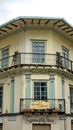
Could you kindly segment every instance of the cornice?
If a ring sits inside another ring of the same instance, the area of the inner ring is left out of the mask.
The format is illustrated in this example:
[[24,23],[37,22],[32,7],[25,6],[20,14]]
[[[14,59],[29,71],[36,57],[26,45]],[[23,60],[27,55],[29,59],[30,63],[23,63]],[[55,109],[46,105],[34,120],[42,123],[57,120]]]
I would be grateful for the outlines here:
[[37,67],[39,68],[33,67],[35,68],[31,68],[27,67],[29,68],[24,67],[22,68],[23,67],[20,67],[16,68],[10,69],[7,71],[0,72],[0,81],[2,79],[11,78],[17,76],[31,74],[29,75],[37,74],[35,75],[41,74],[45,76],[45,74],[49,74],[50,75],[51,74],[55,76],[56,75],[60,75],[62,78],[62,76],[68,79],[73,80],[73,74],[64,69],[53,67],[52,68],[46,67],[48,68],[44,67],[46,68],[40,67],[42,68]]

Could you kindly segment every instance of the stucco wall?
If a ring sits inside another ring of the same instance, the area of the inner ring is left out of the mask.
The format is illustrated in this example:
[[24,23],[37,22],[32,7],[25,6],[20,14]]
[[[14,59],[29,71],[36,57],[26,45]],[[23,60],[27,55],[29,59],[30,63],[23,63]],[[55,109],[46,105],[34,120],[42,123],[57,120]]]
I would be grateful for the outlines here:
[[63,38],[63,37],[56,33],[49,30],[42,30],[44,31],[38,30],[27,30],[26,32],[22,32],[24,31],[15,34],[5,39],[0,41],[0,48],[3,48],[9,45],[10,45],[10,55],[12,55],[15,51],[24,52],[32,52],[32,40],[45,40],[45,53],[56,53],[56,51],[58,51],[62,53],[62,46],[63,46],[69,49],[70,51],[70,58],[73,59],[72,57],[73,53],[72,48],[73,48],[73,44],[67,40]]
[[[20,110],[20,98],[26,98],[26,75],[19,75],[21,76],[17,76],[13,79],[15,79],[14,92],[14,112],[19,112]],[[0,80],[0,84],[3,84],[3,113],[9,112],[10,113],[11,95],[10,97],[11,91],[11,78],[7,78],[7,79]],[[29,98],[34,98],[34,94],[33,90],[34,84],[32,84],[36,81],[40,81],[38,82],[42,81],[47,82],[47,96],[49,100],[50,96],[50,75],[48,74],[32,74],[30,78],[31,78],[30,83],[30,91],[27,93],[30,93],[31,97]],[[70,113],[70,86],[69,84],[73,85],[73,81],[69,79],[65,78],[64,81],[65,79],[65,89],[64,87],[65,91],[64,93],[65,97],[66,113]],[[54,78],[54,83],[55,93],[54,91],[55,95],[55,99],[62,99],[62,77],[59,75],[55,75]]]
[[[35,30],[26,30],[26,32],[20,32],[9,37],[0,41],[0,49],[9,45],[10,45],[10,50],[9,54],[11,55],[15,53],[14,52],[18,50],[20,52],[32,52],[32,40],[45,40],[45,52],[48,53],[56,53],[56,51],[58,51],[62,53],[62,46],[64,46],[70,50],[70,58],[73,59],[73,50],[72,52],[73,45],[72,43],[66,40],[62,37],[56,33],[51,31],[52,30],[42,30],[44,31],[39,30],[33,31]],[[15,110],[13,111],[18,112],[19,110],[20,102],[20,98],[24,97],[25,99],[25,91],[26,85],[25,76],[23,75],[21,76],[16,76],[15,79],[15,92],[14,96],[15,101],[14,102],[14,106]],[[10,110],[10,92],[11,80],[10,78],[3,80],[1,78],[0,84],[4,83],[3,105],[3,112],[5,113],[7,109],[8,113]],[[39,73],[37,74],[32,74],[31,77],[30,85],[31,87],[31,98],[33,94],[33,81],[37,81],[39,80],[43,81],[47,81],[48,85],[48,89],[49,87],[49,77],[50,77],[48,73],[44,75],[44,74]],[[62,98],[62,94],[61,81],[61,76],[57,75],[55,77],[55,97],[58,98]],[[70,102],[70,95],[69,84],[73,85],[73,81],[69,79],[65,78],[65,94],[66,102],[66,106],[69,106]],[[69,113],[70,111],[70,107],[67,107],[66,112]],[[49,88],[48,90],[48,96],[49,94]],[[6,80],[6,84],[5,81],[5,80]],[[6,103],[9,102],[8,104]]]
[[7,117],[8,116],[4,117],[3,118],[3,130],[23,130],[23,117],[22,116],[18,116],[10,117],[11,116]]

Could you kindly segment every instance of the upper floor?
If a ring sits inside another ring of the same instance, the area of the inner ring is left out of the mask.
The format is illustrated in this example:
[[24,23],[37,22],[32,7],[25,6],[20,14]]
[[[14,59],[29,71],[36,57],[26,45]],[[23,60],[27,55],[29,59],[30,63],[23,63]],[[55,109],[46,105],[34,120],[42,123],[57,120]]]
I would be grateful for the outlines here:
[[72,28],[65,20],[57,18],[58,19],[50,18],[29,18],[21,17],[16,19],[15,19],[1,26],[0,33],[0,63],[1,73],[5,68],[7,71],[8,67],[10,69],[14,66],[31,66],[33,67],[37,65],[39,68],[39,66],[43,67],[52,67],[52,66],[60,68],[65,69],[71,73],[73,73],[73,42],[73,32]]

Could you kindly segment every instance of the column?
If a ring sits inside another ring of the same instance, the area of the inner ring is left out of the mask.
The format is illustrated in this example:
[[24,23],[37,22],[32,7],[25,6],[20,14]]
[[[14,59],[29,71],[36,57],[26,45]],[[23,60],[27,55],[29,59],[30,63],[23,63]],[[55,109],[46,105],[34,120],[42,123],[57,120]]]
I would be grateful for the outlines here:
[[25,92],[26,90],[26,96],[25,94],[26,98],[26,108],[29,108],[29,104],[31,100],[31,87],[30,82],[31,84],[30,80],[31,82],[31,75],[30,74],[26,74],[25,81],[26,79],[26,87]]
[[54,101],[55,97],[55,87],[54,82],[55,78],[54,80],[54,74],[52,73],[50,73],[50,99],[52,99],[51,102],[51,108],[55,108],[55,99]]
[[[62,99],[66,99],[65,98],[65,84],[64,77],[62,77]],[[64,100],[62,102],[62,109],[64,112],[65,109],[64,107],[65,103],[64,105]]]
[[10,108],[10,112],[13,113],[14,111],[14,81],[15,83],[14,79],[11,79],[11,97]]

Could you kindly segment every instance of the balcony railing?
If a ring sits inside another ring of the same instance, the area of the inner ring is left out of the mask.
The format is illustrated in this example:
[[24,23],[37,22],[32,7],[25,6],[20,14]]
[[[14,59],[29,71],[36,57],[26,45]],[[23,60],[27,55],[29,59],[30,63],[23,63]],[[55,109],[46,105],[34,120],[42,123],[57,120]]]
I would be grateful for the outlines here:
[[24,65],[37,65],[40,66],[38,65],[45,66],[49,66],[47,67],[52,66],[54,66],[65,69],[71,72],[73,72],[73,61],[70,60],[60,55],[54,54],[39,53],[19,53],[14,55],[13,55],[6,58],[0,59],[0,68],[3,69],[9,68],[9,67],[21,65],[23,66]]
[[20,112],[26,113],[35,112],[35,113],[38,112],[44,112],[59,113],[65,113],[65,99],[48,99],[45,101],[46,100],[41,100],[27,99],[20,99]]

